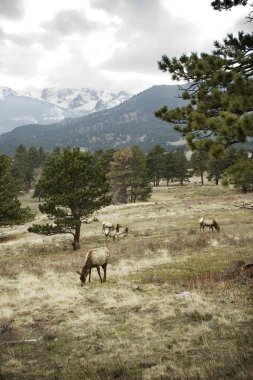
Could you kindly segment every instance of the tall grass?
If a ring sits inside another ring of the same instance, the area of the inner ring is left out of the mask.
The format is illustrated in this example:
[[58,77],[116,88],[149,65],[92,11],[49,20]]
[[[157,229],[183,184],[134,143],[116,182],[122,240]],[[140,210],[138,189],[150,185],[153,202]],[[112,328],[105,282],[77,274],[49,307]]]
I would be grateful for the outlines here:
[[[233,261],[240,260],[248,261],[252,257],[253,221],[251,214],[233,205],[242,197],[234,191],[213,187],[188,186],[181,188],[158,188],[149,203],[131,205],[109,206],[96,214],[100,222],[104,219],[119,221],[130,228],[128,236],[119,242],[105,241],[101,231],[101,223],[84,225],[82,229],[82,251],[72,253],[68,237],[63,236],[38,239],[33,234],[19,233],[8,242],[9,230],[2,231],[8,237],[1,242],[0,261],[0,379],[97,379],[158,379],[252,379],[253,348],[252,309],[252,280],[241,281],[237,278],[220,282],[220,275]],[[111,251],[111,261],[108,266],[107,283],[101,284],[96,269],[92,269],[92,281],[81,288],[76,270],[81,269],[87,249],[106,244]],[[198,218],[206,214],[215,216],[221,226],[221,233],[199,232]],[[30,197],[26,196],[24,201],[28,206]],[[38,206],[32,199],[34,210]]]

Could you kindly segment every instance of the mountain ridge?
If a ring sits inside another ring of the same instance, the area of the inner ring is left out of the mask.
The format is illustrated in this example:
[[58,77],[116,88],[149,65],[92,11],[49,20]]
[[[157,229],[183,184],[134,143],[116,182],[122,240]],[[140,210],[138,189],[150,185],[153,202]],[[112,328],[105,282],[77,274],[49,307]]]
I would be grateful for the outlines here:
[[100,110],[107,109],[111,108],[123,102],[133,96],[122,90],[117,93],[106,91],[99,91],[88,88],[83,87],[79,89],[75,88],[60,88],[54,87],[52,88],[48,88],[42,89],[41,93],[39,98],[44,100],[52,104],[57,105],[82,115],[86,115]]
[[0,87],[0,134],[10,131],[19,126],[33,124],[48,124],[62,120],[66,118],[73,118],[78,117],[102,110],[111,108],[123,102],[132,96],[123,90],[116,93],[102,91],[98,91],[86,88],[77,89],[73,88],[45,88],[35,92],[16,91],[8,87]]
[[60,120],[69,117],[77,117],[73,112],[54,105],[44,101],[21,94],[8,87],[0,87],[0,134],[11,130],[18,126],[26,124],[37,123],[45,124]]
[[181,139],[181,134],[175,131],[172,124],[164,122],[154,116],[154,111],[166,104],[171,108],[179,107],[185,105],[185,101],[178,97],[178,85],[157,85],[145,90],[140,93],[135,95],[121,104],[110,109],[101,111],[77,118],[65,119],[63,121],[46,125],[33,124],[19,127],[8,133],[0,135],[0,151],[7,154],[14,152],[18,145],[22,144],[27,147],[32,146],[38,147],[42,146],[46,150],[52,151],[55,147],[78,146],[84,150],[94,151],[100,149],[107,149],[138,145],[145,150],[149,149],[158,143],[168,150]]

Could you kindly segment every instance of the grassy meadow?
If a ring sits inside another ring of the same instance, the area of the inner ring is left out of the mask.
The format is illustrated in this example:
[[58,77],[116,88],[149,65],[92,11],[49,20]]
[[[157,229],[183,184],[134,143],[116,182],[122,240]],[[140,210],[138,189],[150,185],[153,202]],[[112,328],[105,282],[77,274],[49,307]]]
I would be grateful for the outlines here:
[[[253,258],[253,212],[237,207],[239,203],[253,201],[253,193],[243,194],[233,189],[226,189],[212,185],[187,184],[155,188],[150,202],[106,207],[96,214],[99,221],[82,227],[82,251],[72,252],[69,235],[44,237],[27,232],[27,226],[0,229],[0,379],[58,379],[62,380],[95,379],[138,379],[149,380],[172,379],[253,379],[253,310],[252,279],[220,281],[220,274],[233,262],[239,260],[248,261]],[[77,270],[81,269],[87,249],[106,245],[111,251],[111,260],[107,270],[107,283],[100,284],[96,269],[92,269],[92,282],[81,287]],[[128,236],[118,242],[106,241],[101,231],[101,223],[104,219],[130,227]],[[215,217],[221,228],[220,233],[199,230],[199,218],[206,215]],[[27,194],[19,198],[24,205],[30,205],[40,219],[37,201]]]

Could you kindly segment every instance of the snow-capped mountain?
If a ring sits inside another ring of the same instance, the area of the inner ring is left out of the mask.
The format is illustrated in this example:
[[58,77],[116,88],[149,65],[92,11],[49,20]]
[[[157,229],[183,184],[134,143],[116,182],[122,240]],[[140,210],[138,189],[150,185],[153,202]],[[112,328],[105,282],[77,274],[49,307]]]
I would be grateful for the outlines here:
[[23,95],[15,91],[8,87],[0,87],[0,134],[11,130],[18,126],[30,124],[48,124],[54,122],[60,121],[66,118],[72,118],[80,115],[50,103],[28,96]]
[[10,88],[9,87],[5,87],[1,86],[3,87],[0,86],[0,100],[5,100],[5,97],[10,96],[18,96],[18,93]]
[[77,112],[79,116],[82,115],[86,115],[95,112],[111,108],[120,104],[131,97],[129,93],[122,91],[115,93],[103,91],[97,91],[92,89],[86,88],[77,89],[75,88],[46,88],[42,90],[39,98],[44,100],[50,103],[72,111],[73,112]]
[[17,128],[10,132],[0,135],[0,152],[7,154],[13,154],[19,145],[23,145],[27,147],[34,146],[38,148],[41,146],[47,151],[51,151],[56,147],[79,147],[83,150],[94,151],[101,149],[105,150],[110,149],[118,149],[121,147],[129,147],[137,145],[146,151],[157,144],[161,145],[166,149],[182,143],[182,137],[180,133],[175,131],[172,124],[163,122],[154,116],[154,111],[166,103],[170,109],[178,107],[185,106],[187,102],[178,97],[178,85],[161,85],[154,86],[132,97],[116,107],[98,112],[94,112],[88,115],[64,120],[59,122],[48,125],[28,125]]
[[97,91],[85,88],[78,89],[72,88],[45,88],[41,90],[35,90],[30,92],[16,91],[8,87],[0,87],[0,134],[10,131],[18,126],[30,124],[48,124],[60,121],[66,118],[73,118],[78,117],[99,111],[111,108],[120,104],[131,97],[131,95],[123,91],[116,93],[101,91]]

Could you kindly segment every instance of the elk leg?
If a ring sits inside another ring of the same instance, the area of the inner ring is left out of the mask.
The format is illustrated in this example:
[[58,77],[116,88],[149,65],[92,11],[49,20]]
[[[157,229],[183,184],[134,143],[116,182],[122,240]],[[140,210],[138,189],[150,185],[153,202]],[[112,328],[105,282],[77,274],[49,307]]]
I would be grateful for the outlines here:
[[90,267],[89,274],[89,282],[91,282],[91,269]]
[[105,263],[102,267],[104,271],[104,275],[103,282],[106,282],[106,265]]
[[100,271],[100,267],[98,265],[97,267],[98,274],[99,276],[102,284],[102,281],[103,283]]

